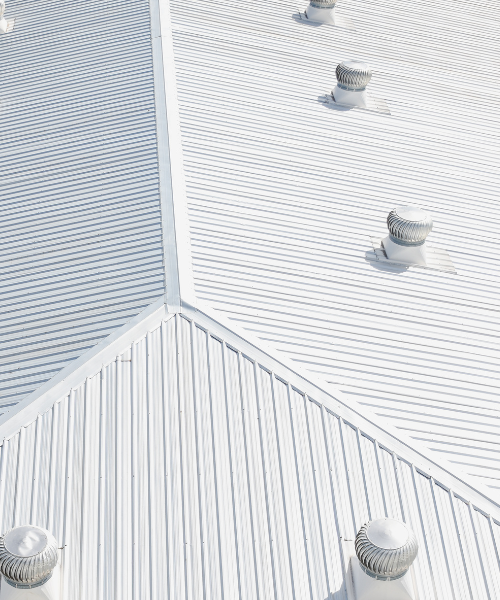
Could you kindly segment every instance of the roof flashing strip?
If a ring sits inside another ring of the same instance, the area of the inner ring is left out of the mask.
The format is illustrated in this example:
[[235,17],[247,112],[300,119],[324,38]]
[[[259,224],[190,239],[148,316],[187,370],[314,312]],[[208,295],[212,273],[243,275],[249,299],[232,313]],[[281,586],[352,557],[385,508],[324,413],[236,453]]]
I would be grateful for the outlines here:
[[56,374],[54,377],[17,404],[9,411],[0,416],[0,445],[15,434],[22,428],[34,421],[38,415],[47,411],[68,391],[76,387],[100,370],[102,366],[113,361],[120,350],[146,334],[153,325],[163,318],[169,318],[173,316],[166,313],[165,298],[163,294],[159,299],[147,307],[140,313]]
[[[500,505],[490,497],[490,491],[468,475],[428,454],[428,449],[394,428],[351,400],[347,401],[341,392],[317,376],[312,381],[310,373],[301,370],[297,365],[277,351],[210,308],[199,304],[195,307],[183,302],[180,315],[233,348],[281,379],[308,399],[326,410],[378,444],[421,473],[440,482],[442,486],[453,490],[453,494],[467,499],[485,514],[500,518]],[[0,445],[30,424],[88,378],[93,376],[104,366],[110,363],[132,343],[139,340],[161,324],[176,316],[167,312],[162,298],[133,320],[58,374],[53,380],[38,390],[0,420]]]
[[258,363],[269,372],[280,374],[280,378],[316,404],[320,404],[327,411],[338,417],[380,446],[395,454],[400,459],[426,476],[440,481],[443,486],[453,490],[453,494],[465,497],[482,511],[486,510],[488,515],[500,515],[500,505],[490,497],[490,491],[477,480],[462,472],[454,465],[448,464],[439,457],[431,456],[428,449],[417,441],[408,437],[401,431],[396,429],[351,399],[345,399],[342,392],[315,374],[313,382],[310,373],[302,369],[274,348],[240,327],[224,315],[201,303],[194,307],[184,303],[180,315],[221,339]]
[[180,125],[170,11],[169,3],[150,0],[155,99],[160,177],[160,195],[165,269],[166,303],[169,311],[174,313],[179,309],[182,299],[195,302],[191,254],[190,238]]

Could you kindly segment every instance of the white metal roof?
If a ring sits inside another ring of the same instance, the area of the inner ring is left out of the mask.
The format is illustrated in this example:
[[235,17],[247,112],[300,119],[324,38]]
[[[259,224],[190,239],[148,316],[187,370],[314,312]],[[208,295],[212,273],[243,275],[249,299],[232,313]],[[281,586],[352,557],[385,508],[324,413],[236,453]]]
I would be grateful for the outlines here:
[[164,273],[152,51],[149,6],[144,1],[30,2],[7,0],[7,16],[15,18],[15,30],[0,37],[0,101],[2,182],[0,188],[1,227],[0,253],[0,414],[56,375],[64,367],[158,298],[164,291]]
[[[416,533],[421,548],[414,568],[420,599],[494,599],[500,592],[498,549],[500,524],[484,513],[500,514],[500,508],[363,417],[202,313],[186,308],[178,315],[166,315],[163,305],[144,317],[59,384],[31,405],[31,416],[25,413],[26,425],[3,441],[0,451],[0,530],[27,522],[49,529],[63,547],[63,596],[78,599],[103,598],[276,598],[345,599],[343,547],[365,521],[385,515],[406,520]],[[10,425],[2,425],[2,438]]]
[[[343,549],[364,521],[384,515],[405,519],[419,536],[420,552],[414,569],[421,600],[495,599],[500,593],[500,508],[492,492],[496,475],[498,329],[494,181],[494,94],[484,90],[481,106],[464,103],[460,69],[491,49],[494,27],[481,3],[466,12],[461,3],[368,5],[342,0],[339,10],[349,28],[313,27],[293,19],[298,7],[287,3],[171,3],[162,0],[138,6],[107,4],[100,21],[87,28],[82,5],[51,6],[58,29],[40,31],[40,43],[63,40],[58,53],[81,70],[93,56],[94,72],[106,65],[108,42],[114,50],[101,89],[89,75],[84,84],[103,106],[101,138],[93,139],[88,128],[100,116],[85,99],[81,111],[61,113],[61,135],[71,135],[71,114],[80,129],[61,149],[63,158],[81,165],[80,140],[91,161],[101,161],[111,123],[106,112],[107,93],[129,93],[148,152],[119,144],[109,149],[116,162],[108,192],[121,200],[125,176],[152,192],[130,196],[130,227],[137,242],[108,257],[96,244],[94,274],[107,258],[142,276],[126,285],[99,272],[101,289],[85,280],[74,293],[89,306],[85,328],[98,331],[89,348],[82,341],[79,322],[61,309],[72,298],[73,266],[51,262],[64,223],[91,239],[93,228],[117,245],[118,211],[108,212],[88,170],[85,186],[53,153],[58,149],[48,126],[48,144],[22,147],[43,196],[49,190],[47,226],[38,211],[11,220],[28,237],[39,230],[49,247],[44,281],[32,269],[33,254],[15,256],[26,271],[26,293],[17,299],[21,320],[27,293],[54,298],[50,309],[65,322],[52,331],[40,311],[28,336],[12,331],[29,371],[31,342],[42,336],[39,358],[54,367],[30,386],[14,381],[17,404],[0,418],[0,531],[29,522],[49,529],[63,546],[64,597],[80,600],[122,598],[298,598],[346,600]],[[389,268],[374,264],[370,235],[384,234],[384,216],[403,198],[428,208],[437,224],[429,242],[448,249],[459,274]],[[392,115],[330,109],[317,101],[333,84],[334,64],[355,52],[374,66],[373,93],[387,101]],[[16,16],[15,30],[0,40],[20,63],[22,43],[35,56],[37,11],[11,2],[8,17]],[[18,207],[31,193],[29,172],[14,160],[13,204]],[[48,87],[81,98],[77,76],[65,80],[62,70],[52,73]],[[51,343],[67,349],[70,339],[78,350],[59,362],[51,359]],[[485,89],[497,85],[484,63],[478,62],[476,78]],[[189,201],[196,292],[194,298],[186,205]],[[130,142],[120,120],[131,106],[116,101],[117,127]],[[25,87],[32,110],[43,77]],[[65,259],[81,252],[77,235],[62,250]],[[89,210],[79,222],[73,190]],[[108,290],[116,301],[107,314],[101,303]],[[151,159],[150,179],[133,166]],[[42,110],[51,118],[57,103],[47,101]],[[469,43],[468,53],[455,44],[458,34]],[[137,212],[144,198],[146,229]],[[21,89],[29,70],[8,90]],[[63,170],[52,181],[47,165]]]
[[[192,242],[196,294],[201,298],[374,412],[494,489],[500,486],[499,338],[500,314],[498,307],[500,263],[498,192],[499,176],[499,82],[494,65],[498,55],[499,7],[491,2],[387,0],[382,2],[338,1],[338,13],[349,20],[352,27],[315,26],[295,19],[301,4],[293,1],[220,2],[216,0],[194,3],[172,0],[174,49]],[[435,225],[428,244],[448,250],[458,274],[427,270],[390,268],[366,259],[374,258],[370,236],[385,235],[385,217],[393,207],[411,202],[431,212]],[[335,65],[350,56],[366,60],[375,72],[368,89],[388,104],[391,115],[355,110],[339,110],[318,100],[335,85]]]

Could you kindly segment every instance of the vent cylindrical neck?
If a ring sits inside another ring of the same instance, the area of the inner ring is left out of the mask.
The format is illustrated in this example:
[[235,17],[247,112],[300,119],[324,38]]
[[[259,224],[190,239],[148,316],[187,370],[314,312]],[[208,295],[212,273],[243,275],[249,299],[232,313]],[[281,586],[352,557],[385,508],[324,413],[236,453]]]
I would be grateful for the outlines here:
[[335,7],[337,0],[310,0],[310,3],[306,10],[306,15],[309,20],[319,23],[331,24],[335,25]]

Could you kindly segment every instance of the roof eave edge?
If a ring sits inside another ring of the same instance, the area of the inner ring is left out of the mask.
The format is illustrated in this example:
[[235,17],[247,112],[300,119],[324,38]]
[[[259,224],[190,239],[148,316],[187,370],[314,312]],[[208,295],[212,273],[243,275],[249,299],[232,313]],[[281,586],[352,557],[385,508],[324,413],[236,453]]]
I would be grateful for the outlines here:
[[302,368],[269,344],[261,340],[232,321],[223,314],[205,304],[198,301],[193,304],[183,301],[180,312],[215,335],[219,335],[227,343],[245,353],[245,347],[254,359],[265,364],[266,369],[272,367],[281,377],[285,376],[291,385],[304,392],[342,418],[412,465],[427,476],[431,477],[460,496],[465,498],[485,513],[493,516],[498,520],[500,516],[500,504],[491,498],[489,489],[473,477],[463,472],[440,457],[438,463],[436,457],[422,444],[385,422],[374,413],[351,399],[347,400],[339,389],[319,376]]

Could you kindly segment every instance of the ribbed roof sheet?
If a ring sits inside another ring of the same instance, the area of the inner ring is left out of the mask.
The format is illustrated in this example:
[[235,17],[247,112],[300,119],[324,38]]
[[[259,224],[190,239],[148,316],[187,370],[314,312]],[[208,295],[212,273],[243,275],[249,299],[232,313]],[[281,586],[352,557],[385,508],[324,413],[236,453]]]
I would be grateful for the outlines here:
[[[489,2],[387,0],[382,2],[340,1],[336,11],[352,28],[314,25],[298,20],[299,3],[274,0],[230,4],[211,0],[195,5],[172,0],[174,43],[190,215],[195,283],[198,296],[348,395],[491,487],[494,494],[500,485],[499,345],[500,315],[498,308],[500,263],[498,193],[499,181],[499,81],[494,68],[498,51],[498,6]],[[458,274],[419,269],[391,268],[368,259],[375,259],[370,236],[385,236],[388,211],[401,204],[416,204],[431,212],[435,225],[427,243],[448,251]],[[391,114],[341,109],[319,102],[335,86],[335,66],[346,57],[363,59],[374,69],[369,91],[386,102]]]
[[149,3],[144,1],[28,2],[7,0],[7,18],[16,18],[13,32],[0,36],[1,71],[0,96],[2,184],[0,188],[1,231],[0,251],[0,414],[14,405],[159,297],[164,291],[164,279],[153,68]]
[[111,599],[212,598],[346,600],[342,547],[366,520],[384,516],[406,520],[418,536],[420,549],[414,568],[420,600],[499,598],[500,591],[498,553],[500,526],[468,501],[366,434],[353,412],[348,419],[293,384],[267,360],[252,355],[247,344],[227,343],[224,330],[214,323],[209,330],[188,316],[175,315],[163,320],[118,353],[116,358],[62,396],[53,406],[4,442],[0,450],[0,530],[28,522],[51,530],[62,547],[63,597],[78,600]]

